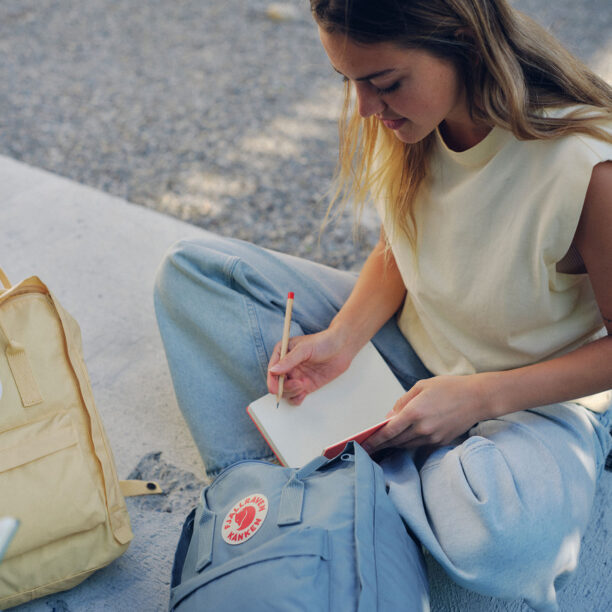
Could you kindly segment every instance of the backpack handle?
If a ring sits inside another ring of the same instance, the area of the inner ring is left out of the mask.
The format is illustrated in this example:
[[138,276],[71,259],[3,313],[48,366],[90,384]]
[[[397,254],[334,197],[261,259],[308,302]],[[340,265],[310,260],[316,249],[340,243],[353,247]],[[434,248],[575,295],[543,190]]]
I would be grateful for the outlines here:
[[197,509],[194,523],[199,523],[197,538],[197,549],[196,571],[199,572],[212,562],[213,537],[216,520],[216,514],[210,510],[201,502]]
[[279,506],[279,511],[277,521],[278,526],[288,525],[300,523],[302,519],[302,513],[304,490],[304,483],[303,479],[307,478],[325,464],[329,463],[329,459],[322,455],[316,457],[300,469],[294,471],[290,478],[282,488]]
[[0,281],[2,284],[6,289],[10,289],[12,285],[11,284],[8,278],[2,269],[1,267],[0,269]]
[[29,407],[41,403],[43,400],[35,378],[24,346],[12,338],[0,319],[0,339],[4,338],[6,342],[5,353],[7,361],[24,407]]

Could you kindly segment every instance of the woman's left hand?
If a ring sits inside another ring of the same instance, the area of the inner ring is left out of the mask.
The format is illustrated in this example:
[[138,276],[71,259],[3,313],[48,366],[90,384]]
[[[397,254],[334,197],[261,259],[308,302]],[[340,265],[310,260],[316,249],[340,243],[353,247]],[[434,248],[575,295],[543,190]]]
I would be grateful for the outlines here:
[[480,420],[487,418],[487,410],[490,406],[481,375],[476,374],[465,376],[439,376],[419,381],[397,401],[393,409],[386,417],[392,417],[388,423],[365,441],[364,447],[369,453],[389,447],[413,448],[426,445],[441,446],[447,444],[467,431]]

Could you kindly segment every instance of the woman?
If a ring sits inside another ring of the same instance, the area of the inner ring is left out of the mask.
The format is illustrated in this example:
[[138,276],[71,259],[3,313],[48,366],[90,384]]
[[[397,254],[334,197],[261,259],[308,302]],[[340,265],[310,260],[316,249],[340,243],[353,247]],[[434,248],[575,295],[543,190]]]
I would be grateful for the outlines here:
[[[285,374],[284,397],[295,403],[345,370],[358,350],[371,339],[407,389],[392,409],[393,419],[367,441],[365,448],[381,461],[394,502],[413,533],[458,583],[487,595],[524,599],[537,610],[557,610],[556,591],[577,566],[580,539],[587,523],[598,476],[610,445],[609,429],[612,370],[612,90],[530,20],[500,0],[310,0],[326,55],[347,84],[342,130],[338,197],[361,203],[373,198],[382,219],[381,237],[358,277],[219,237],[176,246],[160,271],[156,304],[178,400],[210,472],[241,458],[267,455],[265,445],[244,415],[244,406],[267,390],[276,393],[279,375]],[[289,353],[279,362],[278,338],[286,291],[297,291]]]

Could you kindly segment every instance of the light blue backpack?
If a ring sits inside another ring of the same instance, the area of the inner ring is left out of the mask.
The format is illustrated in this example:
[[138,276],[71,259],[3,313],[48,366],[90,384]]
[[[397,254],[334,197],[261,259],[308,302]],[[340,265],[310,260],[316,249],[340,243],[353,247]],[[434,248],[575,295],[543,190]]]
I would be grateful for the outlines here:
[[[226,469],[202,492],[199,504],[186,520],[176,553],[173,571],[170,610],[181,612],[229,611],[270,612],[314,611],[386,612],[428,610],[428,601],[423,601],[426,579],[414,558],[420,553],[387,495],[381,469],[357,443],[349,443],[341,455],[331,460],[319,456],[301,469],[286,468],[259,461],[242,461]],[[423,588],[420,595],[414,592],[415,576],[419,577]]]

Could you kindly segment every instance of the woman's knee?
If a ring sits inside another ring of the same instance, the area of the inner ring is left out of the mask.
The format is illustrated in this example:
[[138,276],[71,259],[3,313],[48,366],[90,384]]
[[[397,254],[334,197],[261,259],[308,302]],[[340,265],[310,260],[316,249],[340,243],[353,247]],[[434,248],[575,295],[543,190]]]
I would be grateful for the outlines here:
[[[481,592],[503,597],[515,597],[521,588],[539,577],[549,576],[572,522],[563,510],[564,501],[549,498],[550,487],[543,487],[539,492],[537,485],[526,485],[525,476],[539,469],[526,463],[517,467],[492,440],[473,435],[463,444],[449,451],[437,460],[427,462],[420,473],[432,524],[441,547],[459,575],[468,576]],[[562,477],[557,466],[544,466],[556,489],[563,489]]]
[[231,283],[232,270],[240,259],[237,253],[238,249],[231,240],[204,233],[204,237],[193,240],[181,240],[172,245],[165,254],[157,270],[154,288],[155,298],[163,298],[170,301],[188,299],[189,292],[194,289],[199,290],[208,286],[218,284],[227,285]]

